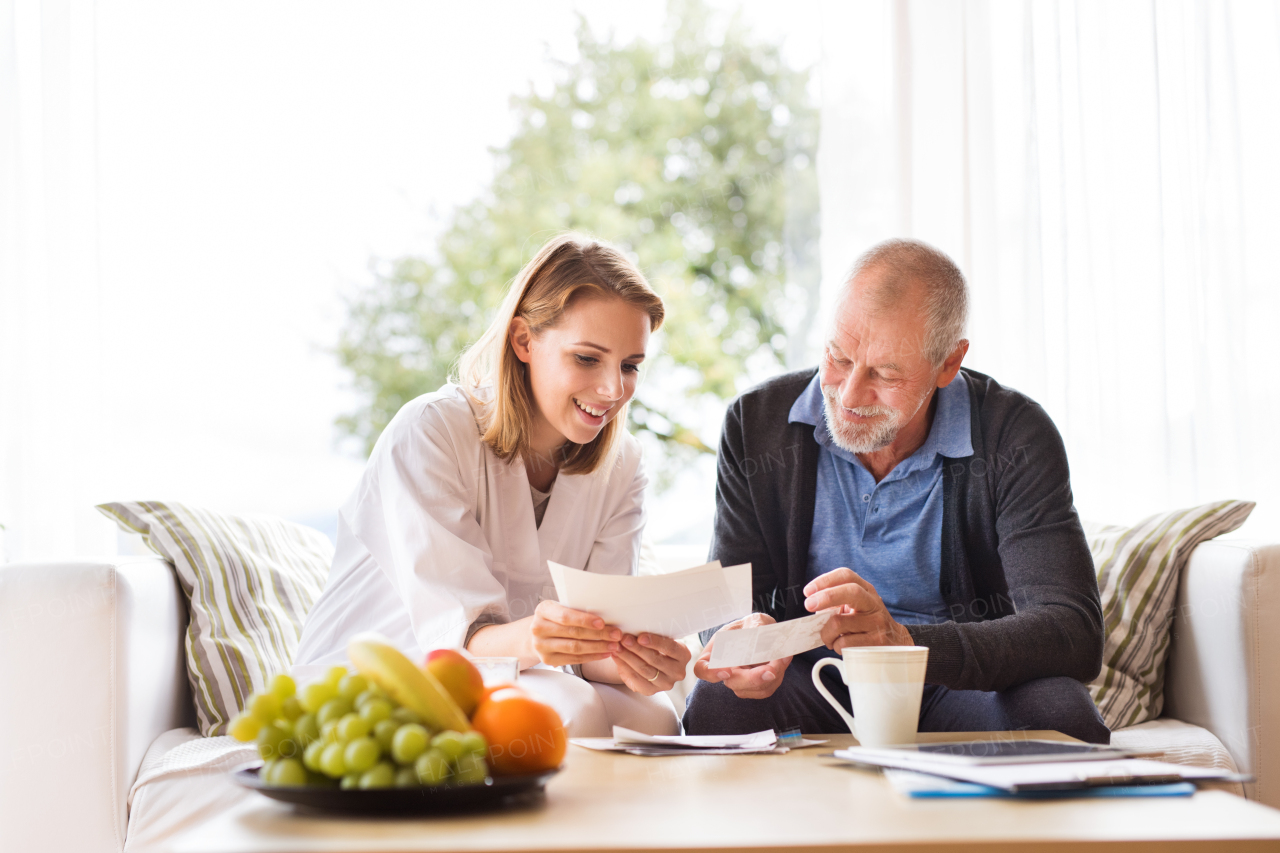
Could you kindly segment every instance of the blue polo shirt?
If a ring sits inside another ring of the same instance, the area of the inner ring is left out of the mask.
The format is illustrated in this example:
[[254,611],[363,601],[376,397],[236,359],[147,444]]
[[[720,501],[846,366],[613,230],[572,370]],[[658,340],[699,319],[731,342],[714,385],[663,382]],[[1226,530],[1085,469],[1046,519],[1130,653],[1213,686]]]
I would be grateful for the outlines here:
[[842,566],[852,569],[873,585],[896,620],[903,624],[947,621],[949,615],[940,590],[944,457],[958,458],[972,455],[970,405],[967,383],[961,375],[939,390],[933,423],[925,443],[878,482],[856,457],[835,445],[826,426],[819,372],[801,394],[789,412],[789,421],[811,424],[819,447],[814,514],[807,571],[808,580]]

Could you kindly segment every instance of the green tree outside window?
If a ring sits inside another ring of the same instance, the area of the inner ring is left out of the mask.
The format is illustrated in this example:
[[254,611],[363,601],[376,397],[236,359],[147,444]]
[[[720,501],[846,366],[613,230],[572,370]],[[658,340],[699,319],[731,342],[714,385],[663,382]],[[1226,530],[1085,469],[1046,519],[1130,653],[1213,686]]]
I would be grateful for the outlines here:
[[338,423],[369,450],[389,420],[406,402],[445,383],[461,351],[482,333],[509,282],[544,240],[561,230],[579,230],[620,246],[632,256],[667,303],[667,317],[631,410],[632,430],[657,438],[666,450],[657,467],[660,480],[693,454],[714,452],[714,439],[697,413],[731,398],[752,380],[803,361],[818,302],[818,201],[814,167],[819,113],[810,101],[808,72],[786,67],[777,45],[756,40],[736,17],[717,33],[702,2],[673,2],[660,43],[601,41],[582,20],[577,33],[579,59],[564,66],[549,97],[531,93],[513,98],[519,127],[508,145],[496,150],[496,174],[486,194],[458,210],[432,254],[373,265],[373,279],[351,301],[337,352],[367,404]]

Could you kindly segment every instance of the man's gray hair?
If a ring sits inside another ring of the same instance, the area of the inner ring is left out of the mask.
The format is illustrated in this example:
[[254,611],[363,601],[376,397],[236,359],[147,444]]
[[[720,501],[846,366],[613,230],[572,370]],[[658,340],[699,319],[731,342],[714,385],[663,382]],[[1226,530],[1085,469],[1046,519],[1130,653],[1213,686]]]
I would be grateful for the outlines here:
[[934,366],[941,365],[965,336],[968,307],[968,288],[961,270],[945,253],[922,241],[906,239],[889,239],[874,246],[858,258],[846,279],[846,286],[862,272],[874,268],[885,273],[870,296],[878,307],[886,308],[898,302],[912,284],[918,283],[926,288],[926,337],[923,343],[924,354]]

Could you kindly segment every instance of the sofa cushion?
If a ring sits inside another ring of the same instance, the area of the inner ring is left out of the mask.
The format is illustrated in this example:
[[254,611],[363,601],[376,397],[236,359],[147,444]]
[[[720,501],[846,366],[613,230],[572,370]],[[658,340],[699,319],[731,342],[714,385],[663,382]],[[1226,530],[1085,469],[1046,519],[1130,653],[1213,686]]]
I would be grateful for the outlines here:
[[1102,670],[1089,689],[1107,725],[1114,730],[1159,718],[1163,707],[1164,669],[1179,578],[1193,551],[1200,543],[1239,528],[1255,506],[1253,502],[1223,501],[1152,516],[1131,527],[1085,525],[1095,565],[1103,611],[1105,639]]
[[[1113,731],[1110,743],[1115,747],[1140,750],[1158,760],[1181,765],[1217,769],[1233,774],[1239,772],[1236,763],[1222,742],[1211,732],[1199,726],[1173,718],[1162,717],[1138,725]],[[1211,787],[1244,796],[1243,785],[1239,782],[1213,782]],[[1210,783],[1201,783],[1201,787],[1210,787]]]
[[211,818],[230,810],[240,803],[258,796],[255,792],[236,783],[230,774],[238,767],[259,759],[256,747],[228,737],[203,738],[192,728],[179,728],[164,733],[150,746],[129,796],[128,830],[124,848],[125,853],[148,853],[173,850],[173,841],[184,832]]
[[272,676],[290,669],[306,615],[326,583],[333,551],[329,540],[319,531],[276,518],[237,516],[186,507],[178,503],[124,502],[99,505],[99,509],[126,529],[143,535],[145,542],[171,563],[188,601],[190,616],[185,642],[186,660],[200,731],[205,736],[225,735],[227,723],[244,705],[251,693],[266,686]]

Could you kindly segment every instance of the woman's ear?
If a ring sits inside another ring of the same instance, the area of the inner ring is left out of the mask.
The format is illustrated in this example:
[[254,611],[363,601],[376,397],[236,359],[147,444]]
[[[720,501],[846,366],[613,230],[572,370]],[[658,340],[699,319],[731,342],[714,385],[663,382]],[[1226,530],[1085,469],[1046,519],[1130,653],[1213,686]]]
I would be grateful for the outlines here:
[[509,340],[517,358],[522,362],[528,364],[531,360],[531,349],[532,335],[527,321],[523,318],[518,316],[512,319],[509,329]]

